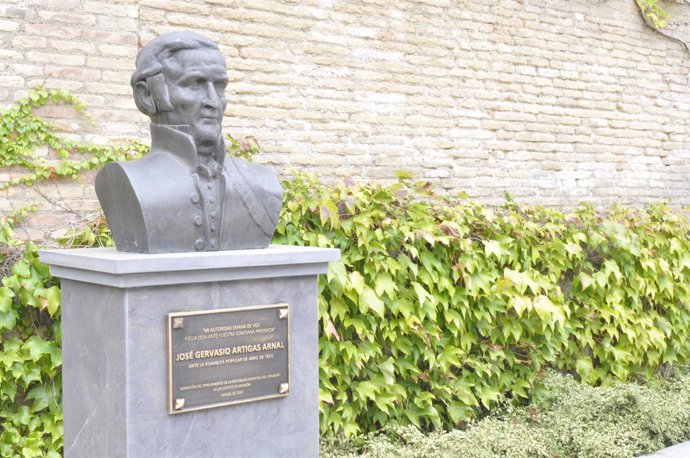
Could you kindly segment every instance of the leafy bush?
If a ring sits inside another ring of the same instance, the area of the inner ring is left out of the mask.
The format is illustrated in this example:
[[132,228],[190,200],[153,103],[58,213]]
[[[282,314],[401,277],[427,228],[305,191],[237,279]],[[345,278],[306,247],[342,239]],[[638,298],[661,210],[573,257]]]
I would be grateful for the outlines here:
[[544,388],[539,375],[547,366],[569,371],[590,384],[607,385],[639,373],[648,374],[662,365],[686,362],[690,353],[690,244],[687,221],[660,204],[642,210],[614,209],[606,216],[585,205],[567,214],[557,210],[517,205],[509,199],[503,208],[495,209],[432,194],[429,183],[414,184],[404,177],[394,185],[357,185],[351,180],[334,187],[319,184],[318,180],[300,175],[286,185],[286,203],[275,242],[341,248],[343,255],[342,263],[334,263],[320,284],[321,431],[349,435],[376,430],[388,424],[412,424],[426,430],[456,427],[498,405],[506,396],[520,403]]
[[425,435],[414,427],[388,428],[387,434],[372,435],[363,440],[331,442],[322,441],[322,457],[327,458],[342,458],[359,456],[371,458],[395,457],[414,458],[437,456],[454,456],[470,458],[491,458],[500,457],[523,458],[555,458],[560,457],[601,458],[606,457],[617,458],[638,456],[690,438],[690,373],[687,368],[669,378],[655,379],[645,384],[632,383],[596,388],[578,383],[571,377],[551,373],[545,378],[545,395],[528,406],[515,409],[507,405],[483,420],[467,425],[463,430]]
[[26,210],[21,210],[0,221],[0,269],[2,273],[2,285],[0,289],[0,416],[2,423],[0,434],[0,456],[13,456],[19,454],[25,457],[59,457],[62,446],[61,367],[62,359],[60,345],[60,289],[50,277],[48,267],[39,261],[35,245],[31,243],[24,246],[14,239],[12,226],[26,215]]

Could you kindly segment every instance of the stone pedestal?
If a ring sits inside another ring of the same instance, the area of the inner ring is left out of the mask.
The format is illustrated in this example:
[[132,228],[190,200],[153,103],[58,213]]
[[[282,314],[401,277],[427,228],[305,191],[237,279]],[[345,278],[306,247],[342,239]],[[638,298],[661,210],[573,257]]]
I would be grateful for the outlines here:
[[[45,250],[41,252],[41,260],[50,265],[52,274],[62,279],[63,392],[65,457],[317,457],[319,442],[318,407],[318,370],[317,275],[327,271],[328,262],[341,259],[338,249],[272,246],[263,250],[162,254],[151,255],[119,252],[112,249]],[[284,397],[171,415],[168,411],[167,313],[244,307],[278,303],[289,303],[289,333],[290,393]]]

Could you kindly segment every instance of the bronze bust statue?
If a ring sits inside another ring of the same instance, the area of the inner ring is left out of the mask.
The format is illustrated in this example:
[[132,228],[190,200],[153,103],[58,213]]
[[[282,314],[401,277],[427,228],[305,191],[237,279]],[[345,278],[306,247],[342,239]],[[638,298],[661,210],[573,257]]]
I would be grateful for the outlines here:
[[134,161],[107,164],[96,177],[96,192],[110,227],[117,249],[130,252],[159,253],[264,248],[269,245],[277,223],[282,203],[282,189],[276,176],[265,167],[225,154],[226,150],[221,129],[226,102],[224,91],[228,81],[225,61],[216,43],[198,33],[183,31],[164,34],[151,41],[139,53],[131,80],[136,104],[139,110],[151,118],[151,151],[142,158]]

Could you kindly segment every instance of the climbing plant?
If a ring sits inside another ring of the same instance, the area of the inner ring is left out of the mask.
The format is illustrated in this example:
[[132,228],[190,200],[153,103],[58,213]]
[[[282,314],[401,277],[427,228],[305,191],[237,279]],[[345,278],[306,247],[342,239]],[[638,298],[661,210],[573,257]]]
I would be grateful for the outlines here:
[[636,3],[645,21],[652,27],[656,29],[665,27],[669,18],[669,14],[660,4],[660,0],[635,0]]
[[646,25],[659,34],[670,39],[678,42],[683,45],[686,50],[690,53],[690,45],[682,39],[666,30],[670,16],[668,12],[661,6],[661,0],[635,0],[638,9]]
[[298,176],[286,183],[286,203],[274,242],[340,248],[343,262],[332,264],[328,274],[320,279],[320,359],[321,431],[349,435],[375,430],[388,424],[412,424],[427,429],[454,428],[510,399],[519,403],[541,391],[541,372],[550,366],[569,372],[590,384],[605,385],[690,359],[690,225],[662,204],[639,210],[617,208],[601,213],[586,205],[569,212],[517,204],[509,199],[502,208],[489,208],[473,201],[433,194],[431,182],[416,183],[406,178],[393,185],[358,184],[351,180],[330,187],[309,176]]
[[[90,145],[72,140],[58,133],[54,126],[37,114],[35,110],[49,104],[67,104],[72,106],[90,120],[81,102],[74,96],[63,90],[56,90],[39,87],[29,91],[28,96],[7,109],[2,110],[0,117],[0,168],[12,167],[17,170],[18,177],[0,184],[0,190],[19,185],[30,185],[40,181],[56,177],[76,177],[79,173],[96,168],[108,162],[119,160],[127,160],[141,155],[146,149],[145,145],[132,141],[119,145]],[[48,153],[42,155],[38,151]]]
[[32,243],[23,243],[15,238],[13,228],[24,218],[31,209],[23,208],[0,219],[0,270],[2,279],[0,285],[0,417],[2,424],[0,431],[0,456],[49,457],[59,457],[62,446],[61,368],[62,360],[60,345],[60,291],[57,281],[50,277],[48,267],[39,261],[36,246]]

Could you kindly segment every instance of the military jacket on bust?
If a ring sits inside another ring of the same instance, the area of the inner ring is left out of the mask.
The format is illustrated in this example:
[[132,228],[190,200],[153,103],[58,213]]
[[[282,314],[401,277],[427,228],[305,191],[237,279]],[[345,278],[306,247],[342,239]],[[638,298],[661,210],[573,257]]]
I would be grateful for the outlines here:
[[152,151],[136,161],[107,164],[96,178],[96,192],[110,227],[117,249],[121,251],[151,253],[180,252],[263,248],[269,245],[277,223],[282,203],[282,190],[276,176],[268,168],[233,157],[225,157],[224,141],[220,137],[211,166],[200,165],[192,137],[176,129],[161,125],[151,124]]

